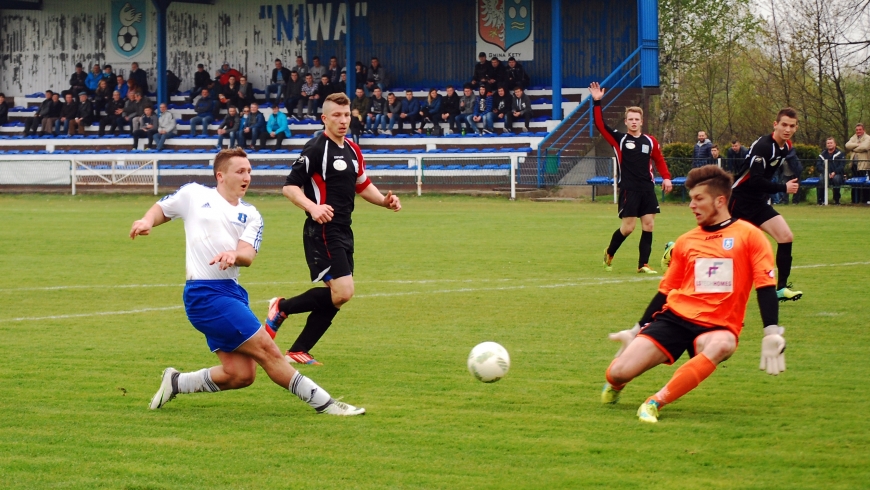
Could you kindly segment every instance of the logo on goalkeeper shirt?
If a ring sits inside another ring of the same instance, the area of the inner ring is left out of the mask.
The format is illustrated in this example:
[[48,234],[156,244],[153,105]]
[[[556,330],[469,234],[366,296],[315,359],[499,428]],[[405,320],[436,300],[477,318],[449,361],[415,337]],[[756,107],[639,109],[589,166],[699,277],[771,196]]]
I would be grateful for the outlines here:
[[723,242],[723,246],[724,250],[731,250],[733,247],[734,243],[734,239],[732,238],[725,238]]

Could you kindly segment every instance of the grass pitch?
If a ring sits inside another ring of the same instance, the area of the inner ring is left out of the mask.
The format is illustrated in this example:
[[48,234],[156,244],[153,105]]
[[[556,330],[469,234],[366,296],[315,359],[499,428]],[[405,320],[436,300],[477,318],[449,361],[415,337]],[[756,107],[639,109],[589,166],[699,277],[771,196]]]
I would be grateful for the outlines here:
[[[788,371],[775,379],[758,370],[761,324],[753,294],[738,352],[693,392],[663,410],[659,425],[640,425],[634,415],[639,404],[668,380],[675,367],[660,366],[629,385],[617,407],[598,403],[603,374],[616,348],[605,334],[633,325],[655,292],[658,280],[635,274],[638,234],[628,239],[616,257],[612,274],[602,271],[600,256],[618,222],[613,204],[508,202],[494,199],[403,196],[403,212],[394,214],[359,201],[355,215],[357,296],[345,307],[313,353],[325,366],[300,368],[332,394],[369,410],[366,416],[346,419],[318,415],[292,395],[271,383],[262,371],[251,388],[226,393],[182,395],[157,412],[146,409],[165,366],[191,371],[217,363],[201,335],[188,324],[180,301],[184,276],[183,224],[168,223],[132,243],[127,236],[131,224],[156,200],[150,196],[2,196],[0,306],[0,412],[0,480],[4,488],[87,488],[164,489],[241,488],[639,488],[866,488],[870,479],[870,425],[867,421],[870,333],[866,250],[870,227],[866,208],[790,206],[780,208],[796,234],[793,282],[806,293],[801,301],[782,305],[779,318],[786,327]],[[301,247],[302,212],[279,196],[248,196],[264,215],[266,226],[260,256],[240,277],[260,318],[270,297],[295,295],[310,287]],[[466,370],[465,359],[472,346],[488,339],[503,344],[512,356],[511,372],[497,384],[478,383]],[[666,242],[695,225],[686,205],[664,205],[656,224],[653,264]],[[288,348],[305,319],[293,316],[281,329],[277,341]]]

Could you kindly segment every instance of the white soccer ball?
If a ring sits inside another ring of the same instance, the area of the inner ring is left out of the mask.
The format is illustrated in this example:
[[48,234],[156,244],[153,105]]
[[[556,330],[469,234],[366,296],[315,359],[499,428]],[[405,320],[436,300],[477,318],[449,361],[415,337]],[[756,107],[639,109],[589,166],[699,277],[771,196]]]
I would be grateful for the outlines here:
[[139,39],[137,30],[131,26],[123,26],[118,33],[118,44],[124,52],[129,52],[135,49],[138,45]]
[[506,349],[499,344],[494,342],[483,342],[474,347],[469,354],[467,362],[467,366],[471,374],[478,380],[487,383],[491,383],[499,380],[507,374],[510,366],[510,357]]

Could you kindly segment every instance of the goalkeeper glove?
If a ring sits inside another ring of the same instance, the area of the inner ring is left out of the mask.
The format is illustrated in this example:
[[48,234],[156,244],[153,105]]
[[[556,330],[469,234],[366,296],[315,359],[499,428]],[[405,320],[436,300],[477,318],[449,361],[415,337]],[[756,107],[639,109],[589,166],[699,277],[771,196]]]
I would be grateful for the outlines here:
[[765,371],[771,375],[777,375],[786,370],[784,353],[786,342],[782,335],[784,332],[784,328],[776,325],[771,325],[764,328],[764,335],[762,342],[760,369]]
[[622,345],[619,349],[614,357],[619,357],[634,339],[640,330],[640,326],[639,323],[630,329],[621,331],[614,333],[610,333],[607,337],[611,340],[622,343]]

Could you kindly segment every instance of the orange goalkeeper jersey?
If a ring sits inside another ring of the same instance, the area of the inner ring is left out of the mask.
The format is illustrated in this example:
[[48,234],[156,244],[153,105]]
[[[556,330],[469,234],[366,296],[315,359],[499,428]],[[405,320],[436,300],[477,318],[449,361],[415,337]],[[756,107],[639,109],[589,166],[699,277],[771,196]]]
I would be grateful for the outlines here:
[[770,244],[762,231],[749,223],[739,220],[717,227],[698,227],[682,235],[676,240],[670,265],[659,286],[659,291],[668,297],[663,309],[671,311],[680,317],[702,326],[710,327],[719,326],[727,328],[739,336],[742,329],[748,298],[754,282],[756,288],[776,285],[774,267],[774,256]]

